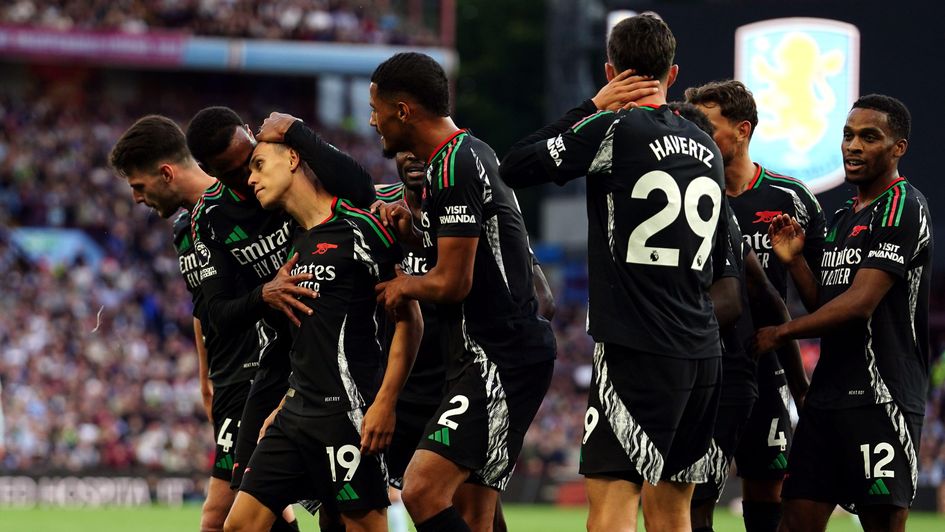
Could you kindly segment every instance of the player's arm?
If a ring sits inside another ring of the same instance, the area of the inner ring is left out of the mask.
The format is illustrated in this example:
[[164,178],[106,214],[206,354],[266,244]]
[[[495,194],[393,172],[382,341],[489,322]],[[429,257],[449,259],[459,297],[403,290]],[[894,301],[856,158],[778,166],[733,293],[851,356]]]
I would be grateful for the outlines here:
[[437,264],[422,276],[403,276],[377,285],[378,303],[390,311],[403,304],[405,300],[411,299],[442,303],[457,303],[464,300],[472,287],[475,255],[479,237],[439,237],[437,241]]
[[520,188],[553,182],[562,185],[572,180],[587,175],[602,142],[611,125],[617,119],[613,111],[599,111],[580,120],[560,134],[522,146],[509,152],[500,164],[500,176],[511,188]]
[[814,311],[818,307],[820,286],[804,254],[806,236],[803,230],[796,220],[787,215],[779,215],[774,218],[769,228],[769,235],[772,245],[772,249],[778,260],[785,264],[799,294],[801,299],[808,311]]
[[212,408],[213,388],[209,378],[209,372],[207,352],[200,320],[196,316],[193,320],[193,324],[195,339],[195,343],[198,356],[198,367],[201,395],[204,407],[209,421],[212,423]]
[[807,225],[804,229],[805,240],[802,252],[813,273],[815,278],[819,278],[819,273],[823,255],[826,236],[826,224],[825,215],[818,202],[814,199],[807,198],[806,195],[801,197],[806,206],[810,215]]
[[281,409],[284,405],[286,400],[286,396],[284,396],[277,407],[276,407],[264,421],[259,431],[258,436],[257,443],[264,437],[267,430],[274,420],[276,416]]
[[[713,277],[713,282],[710,288],[710,297],[713,303],[715,316],[720,328],[725,328],[734,325],[743,311],[741,293],[741,281],[742,261],[740,260],[742,243],[741,234],[736,225],[720,224],[717,228],[716,240],[712,255]],[[734,219],[734,215],[726,202],[720,206],[720,223],[722,218]]]
[[545,319],[550,321],[554,316],[556,312],[556,306],[553,294],[541,267],[536,257],[532,254],[533,283],[538,303],[538,314]]
[[[565,115],[514,144],[500,166],[502,179],[513,188],[519,188],[552,182],[560,184],[586,175],[606,132],[614,118],[613,112],[627,106],[638,99],[651,95],[658,90],[658,81],[634,75],[630,69],[621,73],[601,89],[595,97],[568,111]],[[595,127],[588,127],[595,122]]]
[[369,208],[375,199],[375,191],[370,174],[352,157],[324,140],[313,130],[305,125],[302,121],[288,114],[273,112],[264,122],[256,138],[261,141],[283,142],[297,151],[301,159],[309,165],[327,191],[336,196],[347,199],[355,206]]
[[821,337],[837,327],[853,321],[866,321],[872,314],[876,307],[895,282],[895,277],[888,272],[873,268],[861,268],[857,272],[851,285],[846,291],[823,305],[813,313],[775,327],[766,327],[759,330],[756,336],[757,351],[762,352],[781,347],[787,341],[793,339]]
[[740,288],[740,283],[738,277],[723,277],[711,285],[710,290],[710,297],[713,303],[716,319],[720,328],[728,327],[734,324],[738,319],[743,311],[741,301],[739,294]]
[[273,279],[245,293],[237,293],[232,287],[240,285],[237,269],[224,246],[211,239],[199,238],[201,229],[197,228],[197,237],[209,255],[209,266],[201,269],[201,291],[210,321],[217,329],[247,327],[251,327],[265,315],[267,306],[283,313],[298,327],[300,323],[295,313],[311,314],[311,309],[297,299],[303,296],[318,297],[314,291],[297,286],[299,282],[310,279],[312,275],[307,273],[292,275],[291,270],[298,259],[297,254],[292,257],[278,271]]
[[[362,428],[361,452],[365,454],[377,454],[389,446],[394,430],[396,417],[395,408],[398,397],[408,377],[415,360],[423,334],[423,323],[418,302],[411,300],[397,307],[392,315],[395,325],[384,376],[374,402],[365,413]],[[398,272],[398,276],[403,276],[403,272]]]
[[415,299],[439,303],[458,303],[465,299],[472,286],[475,257],[483,222],[483,197],[484,187],[471,147],[460,146],[455,152],[455,158],[451,162],[453,180],[447,185],[435,180],[428,198],[429,217],[440,222],[437,228],[437,264],[422,276],[400,276],[378,286],[378,302],[390,311],[402,304],[405,299]]
[[[776,289],[767,277],[754,251],[750,251],[746,257],[745,263],[746,269],[746,286],[748,291],[753,321],[756,327],[777,326],[786,323],[791,319],[788,309]],[[776,354],[784,370],[790,391],[798,406],[802,406],[809,385],[809,381],[805,372],[798,342],[791,339],[778,349]]]

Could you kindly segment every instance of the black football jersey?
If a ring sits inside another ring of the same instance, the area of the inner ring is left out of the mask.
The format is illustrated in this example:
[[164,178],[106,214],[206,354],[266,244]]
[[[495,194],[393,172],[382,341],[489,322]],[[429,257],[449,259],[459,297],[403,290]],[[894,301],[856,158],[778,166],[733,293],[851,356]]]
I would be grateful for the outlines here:
[[534,184],[536,174],[561,184],[586,175],[589,288],[588,331],[597,342],[609,342],[660,355],[695,359],[721,356],[718,328],[708,290],[713,278],[713,264],[724,264],[725,240],[728,234],[721,155],[709,135],[665,106],[646,106],[622,112],[601,111],[581,119],[561,134],[520,148],[503,163],[503,176],[509,183]]
[[929,379],[929,344],[928,313],[932,251],[933,245],[932,226],[926,197],[903,178],[898,178],[882,195],[858,211],[855,200],[849,200],[834,216],[829,226],[819,274],[821,303],[826,303],[849,289],[858,271],[863,268],[873,268],[885,271],[895,277],[895,283],[880,302],[868,320],[851,322],[835,328],[822,337],[820,358],[813,374],[806,403],[819,408],[844,408],[894,402],[907,412],[922,415],[925,410]]
[[311,280],[301,282],[300,286],[319,292],[316,298],[304,297],[299,299],[313,310],[313,314],[300,317],[301,326],[293,329],[293,339],[290,357],[292,371],[286,407],[301,415],[318,416],[352,411],[371,402],[379,384],[382,352],[378,339],[378,324],[375,318],[376,299],[375,286],[379,281],[389,279],[393,273],[393,268],[401,259],[401,253],[392,232],[382,226],[377,218],[343,200],[334,200],[331,217],[309,230],[298,229],[293,239],[293,249],[301,256],[292,271],[293,275],[308,273],[313,276]]
[[194,301],[194,316],[200,320],[207,352],[209,377],[214,386],[222,386],[246,381],[252,378],[258,365],[254,352],[257,339],[255,332],[251,329],[242,331],[237,334],[218,334],[206,315],[205,305],[198,296],[200,287],[200,269],[191,232],[191,215],[189,211],[183,211],[175,220],[173,227],[174,245],[178,255],[180,270]]
[[773,256],[768,230],[773,217],[782,214],[789,214],[797,220],[805,232],[805,245],[803,253],[809,265],[815,269],[819,263],[825,235],[825,216],[816,198],[800,180],[775,173],[756,163],[756,173],[746,190],[736,197],[728,197],[743,232],[743,237],[755,252],[768,278],[782,296],[786,298],[788,273],[785,266]]
[[448,371],[451,377],[457,374],[472,354],[483,355],[500,367],[518,367],[555,359],[555,340],[549,322],[537,315],[538,305],[534,289],[532,262],[525,225],[514,193],[499,177],[497,156],[489,146],[465,130],[460,130],[443,142],[430,158],[424,190],[422,226],[430,267],[434,267],[437,255],[437,237],[478,237],[471,290],[463,302],[455,305],[437,305],[441,329],[448,351]]
[[[408,401],[428,404],[437,403],[442,399],[446,378],[444,347],[441,342],[436,305],[421,300],[419,303],[424,325],[423,335],[411,373],[400,394],[400,398]],[[401,264],[403,271],[412,275],[424,275],[429,269],[423,247],[417,247],[401,242],[403,253]],[[404,197],[404,183],[399,183],[377,187],[377,199],[390,203],[402,201]],[[393,327],[385,327],[384,336],[385,352],[389,351]],[[385,320],[384,310],[380,309],[379,320]]]
[[[263,209],[255,197],[244,197],[221,183],[217,182],[206,191],[193,210],[192,229],[200,269],[201,299],[210,322],[220,334],[233,335],[248,329],[257,331],[258,345],[253,348],[260,363],[266,366],[271,361],[266,355],[271,352],[285,354],[291,341],[290,324],[285,317],[268,308],[262,300],[262,285],[272,279],[288,258],[289,242],[296,223],[283,211],[268,211]],[[283,363],[288,364],[287,360],[279,356]]]
[[[236,191],[217,183],[208,189],[193,210],[193,236],[200,265],[201,295],[211,322],[225,335],[255,327],[259,339],[258,358],[264,365],[275,359],[281,364],[288,364],[287,357],[281,356],[270,359],[265,354],[287,352],[291,334],[289,321],[284,315],[268,308],[262,300],[262,285],[272,279],[288,257],[289,242],[295,223],[284,211],[265,211],[254,197],[243,197]],[[356,204],[368,206],[375,199],[371,176],[348,155],[323,140],[300,121],[295,121],[285,134],[285,143],[296,150],[303,161],[308,164],[328,192],[344,197],[350,197]]]

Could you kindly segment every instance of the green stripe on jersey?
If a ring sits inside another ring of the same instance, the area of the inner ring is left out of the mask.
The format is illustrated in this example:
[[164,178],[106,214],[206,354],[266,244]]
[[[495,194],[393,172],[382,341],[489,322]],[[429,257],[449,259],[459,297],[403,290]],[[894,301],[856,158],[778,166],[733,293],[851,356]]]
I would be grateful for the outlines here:
[[388,200],[400,199],[403,195],[404,186],[401,182],[400,184],[393,184],[381,186],[376,188],[376,196],[381,199]]
[[355,208],[346,201],[338,201],[338,209],[344,214],[350,216],[359,218],[367,222],[384,244],[386,247],[390,247],[394,242],[393,236],[380,224],[379,220],[369,213],[365,211]]
[[[434,172],[434,175],[440,176],[434,182],[440,189],[447,188],[455,184],[455,180],[454,175],[456,154],[463,141],[469,134],[463,132],[457,136],[439,152],[438,157],[440,165],[440,172]],[[438,161],[434,160],[434,164]]]
[[614,114],[614,111],[600,111],[581,120],[572,127],[572,131],[577,132],[589,123],[599,118],[608,114]]

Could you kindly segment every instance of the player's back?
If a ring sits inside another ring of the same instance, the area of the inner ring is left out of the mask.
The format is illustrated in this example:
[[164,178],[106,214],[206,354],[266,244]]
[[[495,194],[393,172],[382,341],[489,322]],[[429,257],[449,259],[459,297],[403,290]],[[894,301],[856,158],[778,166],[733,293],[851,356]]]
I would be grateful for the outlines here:
[[[718,328],[707,291],[712,279],[712,258],[725,248],[716,243],[726,237],[727,218],[721,215],[724,200],[722,159],[712,139],[690,122],[663,106],[638,108],[607,117],[608,113],[599,113],[584,120],[612,120],[610,126],[588,171],[587,194],[589,225],[588,245],[590,289],[588,329],[597,342],[612,342],[655,353],[684,358],[702,358],[719,355]],[[581,129],[582,123],[574,125],[573,131]],[[716,263],[724,263],[724,255]]]

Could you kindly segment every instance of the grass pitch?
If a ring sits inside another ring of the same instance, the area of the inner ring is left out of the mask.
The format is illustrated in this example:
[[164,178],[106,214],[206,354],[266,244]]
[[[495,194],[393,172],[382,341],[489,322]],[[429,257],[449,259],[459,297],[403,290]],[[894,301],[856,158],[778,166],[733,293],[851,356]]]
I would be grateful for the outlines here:
[[[156,507],[134,508],[63,509],[58,508],[0,509],[0,532],[115,532],[134,531],[149,532],[194,531],[198,530],[200,509],[199,505],[190,505],[179,508]],[[584,530],[586,508],[560,508],[546,505],[505,505],[505,515],[511,532],[534,532],[579,531]],[[931,513],[912,513],[906,528],[911,532],[940,532],[945,530],[945,516]],[[744,530],[741,518],[721,508],[716,513],[714,529],[719,532],[740,531]],[[853,516],[846,514],[836,514],[827,529],[831,532],[850,532],[862,530]],[[317,524],[301,508],[297,507],[302,532],[317,532]]]

